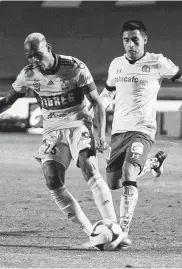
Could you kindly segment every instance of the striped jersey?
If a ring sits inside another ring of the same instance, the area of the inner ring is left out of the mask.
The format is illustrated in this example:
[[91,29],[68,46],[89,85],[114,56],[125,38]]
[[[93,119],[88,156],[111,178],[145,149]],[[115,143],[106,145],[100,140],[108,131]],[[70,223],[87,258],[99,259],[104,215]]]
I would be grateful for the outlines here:
[[163,54],[146,53],[143,57],[132,64],[127,60],[125,55],[116,58],[111,62],[108,73],[108,78],[106,84],[106,88],[111,91],[115,90],[115,107],[112,128],[112,134],[130,131],[139,131],[149,135],[153,140],[156,132],[156,107],[157,95],[164,77],[170,79],[178,73],[179,69],[173,62],[162,55]]
[[55,130],[74,127],[78,127],[84,123],[91,123],[92,119],[89,112],[88,104],[88,100],[84,94],[96,89],[95,84],[89,70],[85,64],[76,58],[69,56],[59,55],[53,54],[56,62],[56,69],[54,72],[46,73],[41,70],[36,64],[32,64],[25,67],[20,72],[12,86],[17,93],[25,93],[29,89],[33,91],[42,111],[43,119],[44,135]]

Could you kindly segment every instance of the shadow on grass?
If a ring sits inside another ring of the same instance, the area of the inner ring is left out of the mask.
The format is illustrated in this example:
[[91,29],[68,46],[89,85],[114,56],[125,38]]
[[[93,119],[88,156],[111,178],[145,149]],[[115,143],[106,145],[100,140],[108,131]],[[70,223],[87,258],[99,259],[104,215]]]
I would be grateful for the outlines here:
[[21,248],[27,248],[44,249],[58,250],[73,251],[95,251],[99,252],[98,251],[97,249],[88,249],[84,248],[81,246],[59,246],[61,245],[57,246],[40,245],[29,245],[25,244],[27,245],[21,244],[23,245],[13,244],[0,244],[0,247],[4,247]]
[[[42,233],[46,233],[43,231],[12,231],[10,232],[0,232],[0,236],[15,237],[23,237],[29,235],[33,236],[34,237],[38,237],[55,238],[63,238],[67,239],[71,237],[67,236],[53,235],[51,235],[42,234]],[[52,231],[47,231],[45,232],[47,233],[54,232]]]

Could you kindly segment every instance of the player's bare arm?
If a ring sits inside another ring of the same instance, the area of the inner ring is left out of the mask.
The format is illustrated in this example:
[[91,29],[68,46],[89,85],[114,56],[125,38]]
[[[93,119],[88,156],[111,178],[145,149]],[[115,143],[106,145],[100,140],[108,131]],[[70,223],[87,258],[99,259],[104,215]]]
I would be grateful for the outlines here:
[[102,101],[103,105],[105,109],[110,105],[115,96],[115,90],[111,91],[110,91],[105,88],[104,89],[100,95],[100,97]]
[[94,119],[96,124],[98,135],[98,142],[97,149],[101,152],[103,152],[105,148],[105,135],[106,121],[105,110],[103,104],[99,95],[96,89],[86,94],[86,96],[91,103],[93,108],[94,114]]
[[9,92],[5,97],[0,100],[0,113],[1,113],[5,111],[11,107],[15,102],[18,98],[24,97],[24,94],[20,93],[17,93],[13,88],[12,86]]

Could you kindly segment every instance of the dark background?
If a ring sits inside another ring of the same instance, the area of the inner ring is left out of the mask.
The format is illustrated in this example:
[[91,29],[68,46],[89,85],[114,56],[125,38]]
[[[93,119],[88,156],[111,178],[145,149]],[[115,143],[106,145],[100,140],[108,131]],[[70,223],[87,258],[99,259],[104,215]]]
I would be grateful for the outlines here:
[[[110,63],[114,57],[118,57],[124,53],[120,32],[121,27],[124,22],[131,19],[142,20],[145,24],[147,28],[149,39],[146,50],[150,52],[161,53],[172,60],[177,65],[182,66],[182,2],[176,1],[163,2],[157,1],[156,3],[148,5],[133,5],[118,7],[115,6],[115,1],[86,1],[82,2],[79,8],[45,8],[41,7],[42,1],[2,1],[0,4],[0,95],[3,96],[7,91],[19,72],[27,62],[24,55],[23,43],[27,35],[33,32],[40,32],[44,34],[52,45],[53,51],[60,54],[71,55],[80,59],[86,63],[95,79],[99,89],[102,88],[107,76],[107,71]],[[174,85],[168,81],[163,83],[165,89],[160,90],[159,99],[182,99],[182,94],[180,89],[178,89],[178,83]]]

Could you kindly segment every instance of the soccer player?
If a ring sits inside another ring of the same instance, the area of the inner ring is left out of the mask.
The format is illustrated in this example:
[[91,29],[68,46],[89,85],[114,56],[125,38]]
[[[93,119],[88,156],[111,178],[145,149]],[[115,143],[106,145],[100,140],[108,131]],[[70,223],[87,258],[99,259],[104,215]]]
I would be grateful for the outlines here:
[[[55,202],[63,213],[69,219],[78,224],[85,233],[90,236],[92,229],[92,224],[86,216],[78,203],[66,186],[65,181],[65,173],[73,157],[76,165],[81,168],[82,173],[92,192],[95,203],[103,219],[109,219],[112,221],[117,222],[112,200],[110,189],[99,172],[96,154],[96,148],[102,153],[105,149],[105,112],[92,77],[86,65],[81,61],[76,58],[70,56],[58,55],[52,52],[51,46],[46,39],[41,33],[32,33],[25,39],[24,46],[25,54],[30,64],[24,67],[18,75],[9,92],[4,98],[0,100],[0,113],[9,108],[18,98],[24,97],[29,88],[33,91],[43,114],[43,141],[41,146],[38,151],[36,159],[40,161],[47,186]],[[92,129],[92,117],[89,113],[88,105],[88,99],[91,103],[94,110],[94,116],[97,120],[97,128],[98,132],[96,145]],[[103,243],[94,238],[94,244]]]
[[134,211],[138,199],[137,178],[146,172],[151,167],[154,176],[160,176],[163,171],[163,164],[167,154],[161,151],[157,153],[154,157],[146,162],[147,155],[148,155],[154,142],[156,131],[156,107],[157,95],[164,77],[173,81],[177,79],[182,81],[181,72],[179,68],[172,61],[160,54],[150,53],[145,51],[145,46],[147,42],[146,26],[140,21],[131,20],[123,24],[122,31],[122,39],[125,51],[125,54],[120,57],[115,58],[111,63],[108,72],[108,76],[105,87],[101,95],[105,108],[115,96],[115,105],[110,146],[110,153],[108,157],[106,171],[108,184],[112,190],[122,188],[120,207],[120,224],[127,239]]

